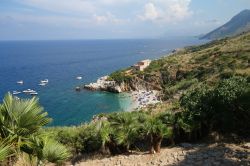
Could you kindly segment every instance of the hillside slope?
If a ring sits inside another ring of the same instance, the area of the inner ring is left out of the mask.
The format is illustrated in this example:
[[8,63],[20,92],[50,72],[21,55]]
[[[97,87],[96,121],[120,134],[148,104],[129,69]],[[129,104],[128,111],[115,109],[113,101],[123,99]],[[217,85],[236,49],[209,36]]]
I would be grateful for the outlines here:
[[[97,115],[93,121],[87,124],[75,127],[51,128],[45,129],[45,133],[52,136],[56,140],[69,148],[74,156],[70,164],[79,162],[79,166],[82,165],[196,165],[203,165],[209,163],[208,165],[249,165],[249,144],[246,146],[235,145],[217,144],[194,147],[183,143],[187,142],[206,143],[223,142],[244,143],[249,142],[250,111],[249,97],[250,99],[250,32],[236,37],[213,41],[204,45],[185,48],[175,53],[153,61],[148,68],[142,72],[136,71],[129,68],[112,73],[109,79],[115,81],[118,86],[123,86],[125,90],[137,90],[143,88],[150,90],[158,89],[162,94],[161,98],[163,102],[158,105],[152,105],[137,111],[127,112],[104,113]],[[172,145],[180,145],[185,148],[183,149]],[[170,148],[161,151],[161,147],[168,147]]]
[[245,34],[237,37],[219,40],[214,41],[204,45],[185,48],[174,54],[153,61],[147,69],[143,72],[126,73],[130,68],[112,73],[109,77],[114,80],[124,87],[126,87],[125,90],[138,90],[137,88],[160,90],[162,93],[162,98],[165,100],[176,100],[187,90],[205,82],[211,85],[215,84],[218,80],[236,75],[240,75],[248,77],[250,76],[250,33]]
[[244,10],[235,16],[228,22],[222,26],[203,36],[201,39],[217,39],[225,37],[228,37],[240,34],[246,32],[250,31],[250,10]]

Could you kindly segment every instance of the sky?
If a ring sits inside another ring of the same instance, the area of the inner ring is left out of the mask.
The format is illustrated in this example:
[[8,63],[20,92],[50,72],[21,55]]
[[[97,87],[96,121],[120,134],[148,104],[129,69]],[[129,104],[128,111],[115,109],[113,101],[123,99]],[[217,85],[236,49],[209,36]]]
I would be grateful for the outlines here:
[[230,20],[236,14],[245,9],[250,9],[250,0],[0,0],[0,40],[49,40],[72,39],[106,39],[129,38],[152,38],[182,36],[192,36],[206,33],[223,24]]

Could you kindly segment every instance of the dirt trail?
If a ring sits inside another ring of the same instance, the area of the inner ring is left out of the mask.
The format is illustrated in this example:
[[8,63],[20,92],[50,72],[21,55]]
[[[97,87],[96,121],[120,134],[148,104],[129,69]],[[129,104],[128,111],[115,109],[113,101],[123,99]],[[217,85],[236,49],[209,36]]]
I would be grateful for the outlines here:
[[234,166],[239,165],[246,166],[250,166],[250,143],[244,145],[226,144],[216,144],[206,145],[200,144],[198,145],[184,144],[180,147],[166,148],[162,149],[161,154],[157,154],[137,153],[139,152],[129,155],[122,155],[103,158],[104,157],[87,157],[78,163],[74,164],[76,166],[169,166],[179,165],[182,166]]

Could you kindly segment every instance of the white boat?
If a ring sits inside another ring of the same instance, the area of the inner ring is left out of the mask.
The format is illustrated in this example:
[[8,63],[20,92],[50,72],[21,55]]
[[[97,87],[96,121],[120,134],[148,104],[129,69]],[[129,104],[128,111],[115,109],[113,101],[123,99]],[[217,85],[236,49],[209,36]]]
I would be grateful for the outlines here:
[[22,91],[25,93],[32,93],[37,92],[31,89],[27,89],[27,90]]
[[23,84],[24,83],[23,80],[19,80],[21,81],[17,81],[17,84]]
[[43,86],[47,85],[47,83],[40,83],[37,85]]
[[41,80],[40,83],[48,83],[50,81],[47,79],[43,80]]
[[38,95],[38,93],[34,91],[35,92],[31,92],[30,95]]
[[11,94],[16,95],[22,93],[19,91],[13,91],[13,93]]
[[79,76],[75,78],[78,80],[81,80],[82,78],[83,77]]

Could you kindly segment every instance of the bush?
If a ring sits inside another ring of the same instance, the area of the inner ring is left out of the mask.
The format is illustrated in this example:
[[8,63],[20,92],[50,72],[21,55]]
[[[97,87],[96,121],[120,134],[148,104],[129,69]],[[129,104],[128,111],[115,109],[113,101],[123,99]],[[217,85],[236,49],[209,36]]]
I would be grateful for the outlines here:
[[228,79],[220,81],[216,87],[210,89],[206,86],[203,86],[197,89],[190,91],[181,98],[180,102],[183,107],[189,112],[199,117],[195,119],[196,123],[199,123],[205,126],[209,131],[214,130],[223,133],[232,133],[234,132],[239,134],[244,135],[250,136],[249,128],[250,126],[250,112],[249,108],[250,104],[248,103],[250,94],[250,85],[245,78],[241,77],[233,77]]
[[84,144],[80,141],[79,136],[79,135],[83,129],[84,128],[79,127],[75,127],[67,128],[69,127],[65,127],[59,130],[57,135],[56,138],[59,142],[65,145],[70,149],[73,154],[77,154],[81,152],[84,152]]
[[175,85],[170,87],[166,87],[164,92],[165,94],[165,98],[169,98],[172,95],[178,92],[178,91],[187,89],[194,84],[198,82],[198,80],[196,79],[193,79],[189,80],[183,80],[179,82]]
[[116,81],[118,83],[127,82],[131,80],[132,76],[131,75],[127,75],[122,69],[121,71],[117,71],[113,73],[112,72],[109,76],[109,79],[112,80]]

